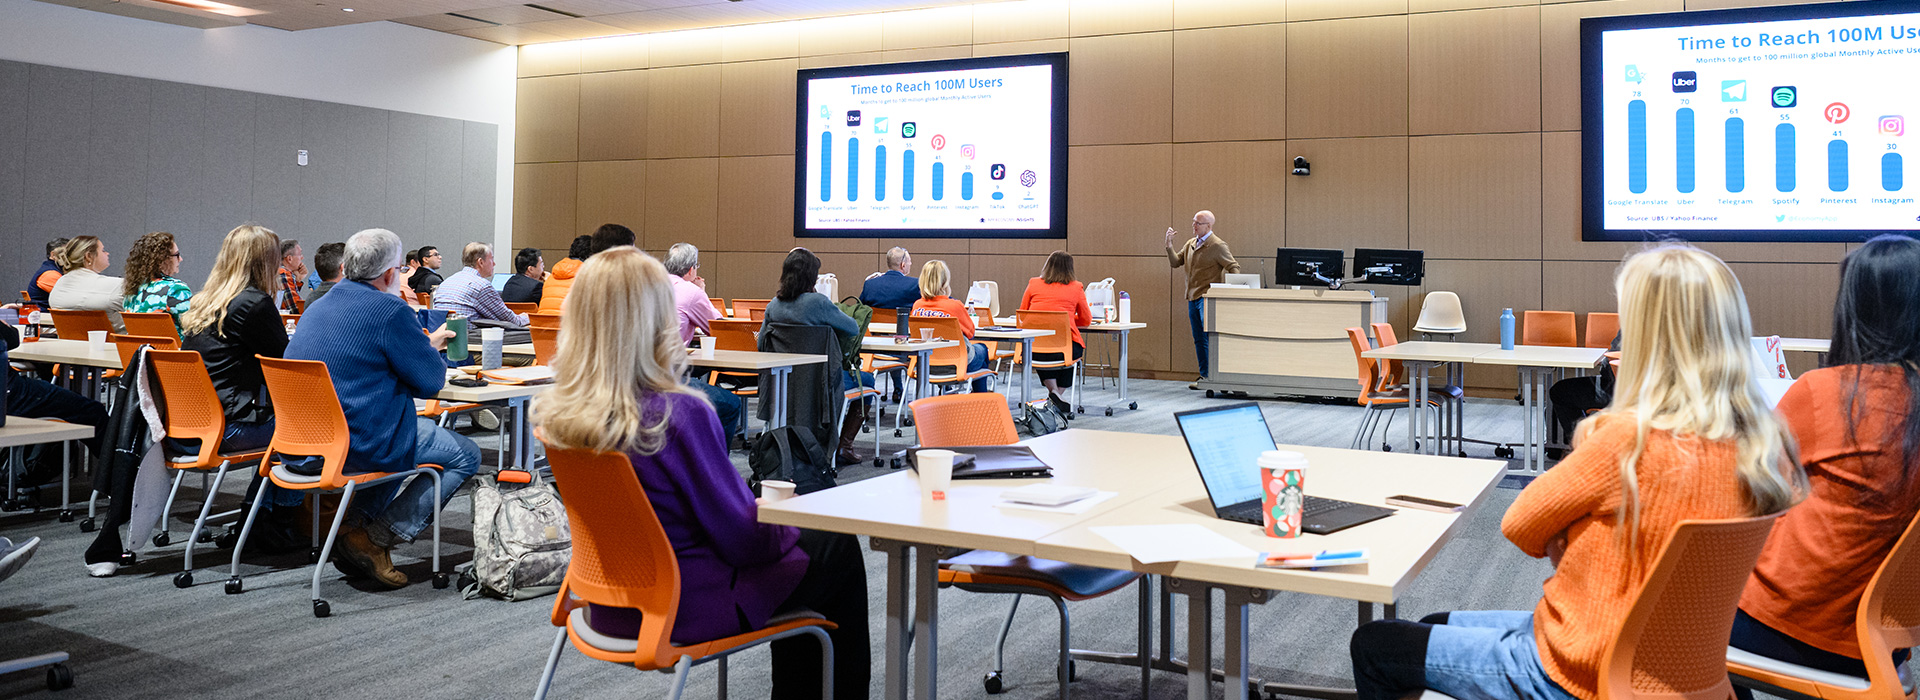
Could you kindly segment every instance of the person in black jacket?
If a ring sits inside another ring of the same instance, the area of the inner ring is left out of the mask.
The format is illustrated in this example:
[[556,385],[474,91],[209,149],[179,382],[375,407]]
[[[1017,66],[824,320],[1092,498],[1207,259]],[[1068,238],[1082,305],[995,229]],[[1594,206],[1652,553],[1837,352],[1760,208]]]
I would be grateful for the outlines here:
[[503,301],[511,303],[538,303],[543,293],[545,269],[543,256],[538,248],[527,247],[520,250],[515,257],[515,275],[505,283],[501,293]]
[[426,294],[432,292],[434,287],[438,286],[444,279],[435,271],[442,266],[443,255],[433,246],[424,246],[418,250],[418,256],[421,262],[420,266],[414,270],[408,282],[408,287],[417,294]]

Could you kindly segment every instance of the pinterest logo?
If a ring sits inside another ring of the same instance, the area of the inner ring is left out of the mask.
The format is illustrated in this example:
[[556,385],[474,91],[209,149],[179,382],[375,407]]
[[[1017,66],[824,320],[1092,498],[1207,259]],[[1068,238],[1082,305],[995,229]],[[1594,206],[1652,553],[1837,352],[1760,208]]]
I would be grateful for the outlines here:
[[1850,116],[1850,108],[1844,103],[1836,102],[1830,104],[1825,108],[1824,113],[1825,118],[1830,122],[1834,124],[1838,124],[1846,122]]

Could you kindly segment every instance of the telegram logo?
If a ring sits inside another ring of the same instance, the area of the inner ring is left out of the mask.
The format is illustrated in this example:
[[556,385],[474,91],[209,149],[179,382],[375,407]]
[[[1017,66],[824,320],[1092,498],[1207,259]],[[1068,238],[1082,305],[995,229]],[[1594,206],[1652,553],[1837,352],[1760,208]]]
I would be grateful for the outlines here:
[[1722,80],[1721,85],[1721,102],[1744,102],[1747,98],[1747,80]]

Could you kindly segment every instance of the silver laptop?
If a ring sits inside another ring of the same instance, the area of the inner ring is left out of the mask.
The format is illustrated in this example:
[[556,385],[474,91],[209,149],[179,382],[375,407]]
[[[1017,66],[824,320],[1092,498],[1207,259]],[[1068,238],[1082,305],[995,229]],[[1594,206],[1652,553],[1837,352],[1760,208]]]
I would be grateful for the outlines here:
[[[1211,408],[1176,413],[1175,417],[1208,493],[1217,518],[1262,526],[1262,497],[1259,471],[1255,465],[1261,452],[1278,449],[1257,403],[1239,402]],[[1392,509],[1306,495],[1302,530],[1315,534],[1327,534],[1394,514]]]

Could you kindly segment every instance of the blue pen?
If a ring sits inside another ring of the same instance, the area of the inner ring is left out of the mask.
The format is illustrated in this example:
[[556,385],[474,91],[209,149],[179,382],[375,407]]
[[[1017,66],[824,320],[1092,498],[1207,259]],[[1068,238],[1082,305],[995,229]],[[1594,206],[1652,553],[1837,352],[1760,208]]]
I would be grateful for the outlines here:
[[1351,550],[1339,552],[1329,551],[1324,551],[1316,556],[1316,560],[1344,559],[1349,558],[1357,558],[1364,555],[1364,550]]

